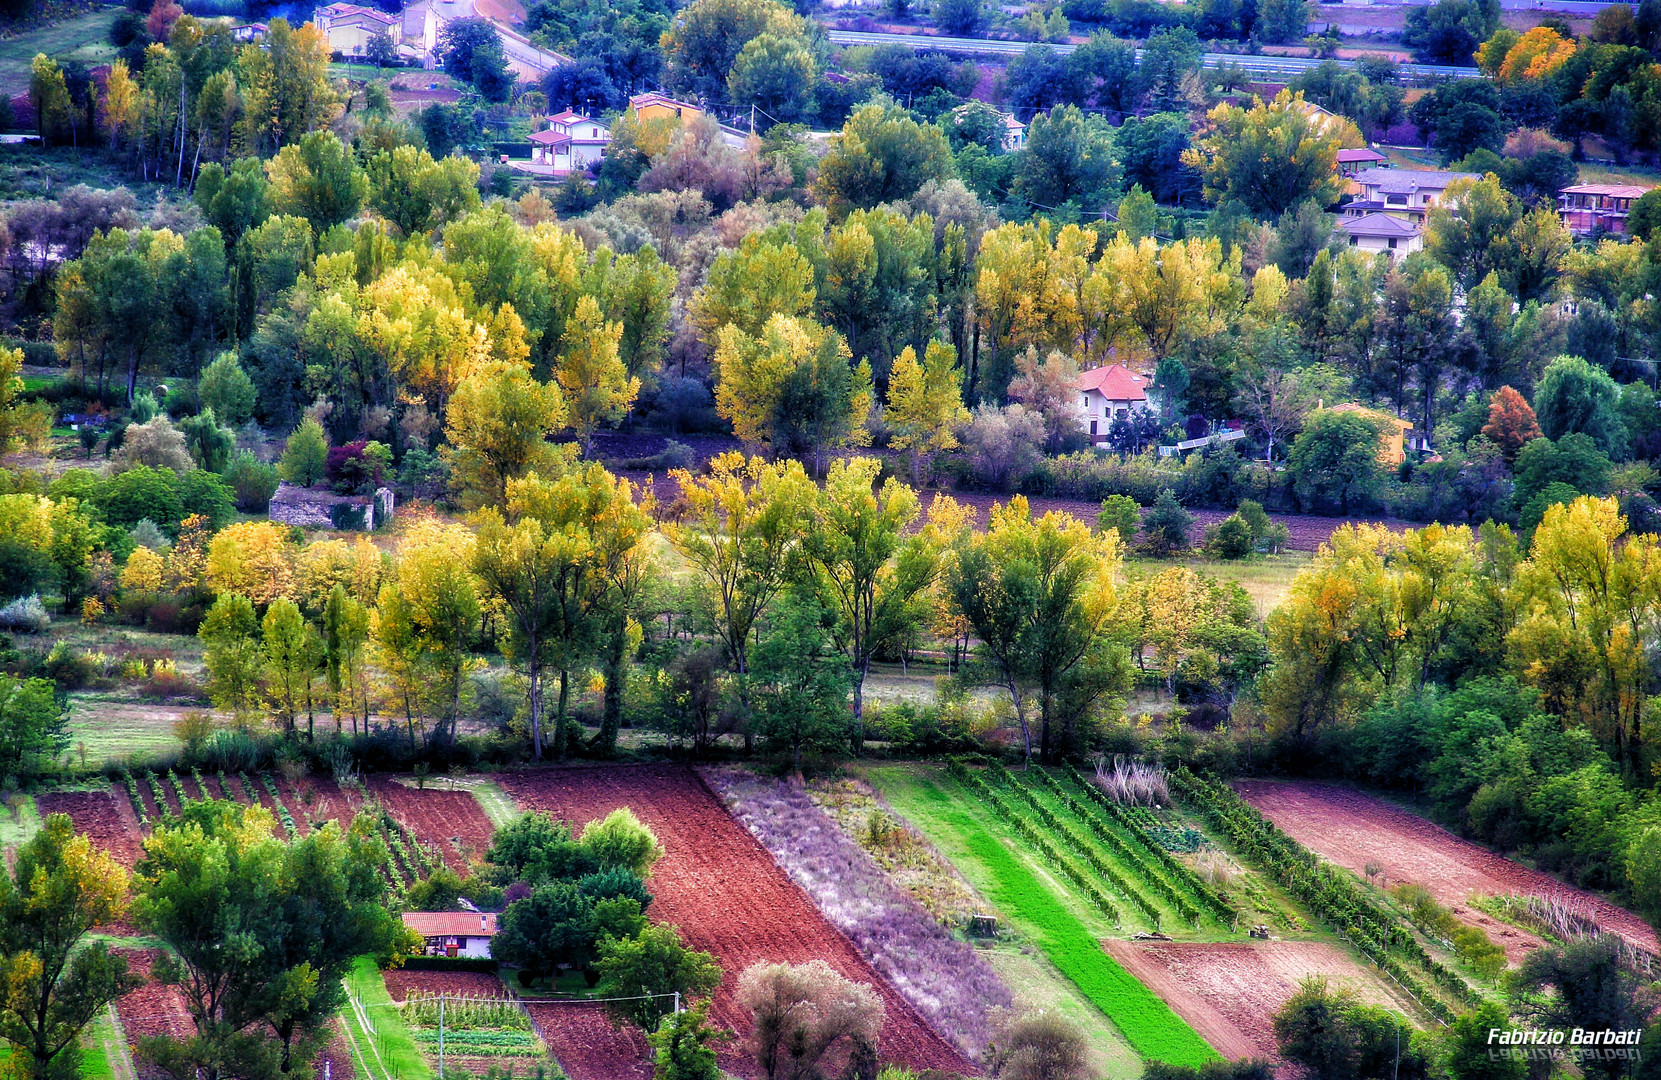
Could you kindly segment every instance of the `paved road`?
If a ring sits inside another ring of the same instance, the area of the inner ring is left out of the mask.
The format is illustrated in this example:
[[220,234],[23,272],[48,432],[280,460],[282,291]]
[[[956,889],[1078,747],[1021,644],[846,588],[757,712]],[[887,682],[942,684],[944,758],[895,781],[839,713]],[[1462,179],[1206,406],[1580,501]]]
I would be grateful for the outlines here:
[[[1020,55],[1034,44],[1027,42],[833,30],[828,30],[828,38],[837,45],[872,45],[901,44],[953,53]],[[1220,53],[1205,53],[1201,59],[1206,68],[1217,68],[1232,64],[1252,74],[1295,76],[1326,61],[1314,58]],[[1483,77],[1475,67],[1403,64],[1398,66],[1401,78],[1408,81]],[[1077,46],[1065,44],[1048,46],[1061,56],[1072,52]],[[1336,60],[1340,66],[1353,67],[1354,61]],[[1136,53],[1140,61],[1141,49]]]

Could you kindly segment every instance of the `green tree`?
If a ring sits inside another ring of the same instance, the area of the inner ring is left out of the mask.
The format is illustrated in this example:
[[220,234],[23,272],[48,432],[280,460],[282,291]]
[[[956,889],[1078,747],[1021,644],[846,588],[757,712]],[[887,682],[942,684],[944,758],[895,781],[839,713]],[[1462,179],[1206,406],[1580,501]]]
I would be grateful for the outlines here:
[[722,252],[710,267],[703,286],[695,293],[688,311],[704,342],[714,341],[725,326],[733,325],[750,336],[758,335],[774,315],[799,316],[809,313],[815,300],[814,268],[794,244],[769,243],[754,233],[746,236],[737,250]]
[[437,161],[424,149],[407,144],[374,154],[367,166],[367,201],[408,237],[425,232],[479,209],[479,165],[464,158],[449,155]]
[[157,979],[180,989],[195,1030],[187,1038],[155,1037],[140,1041],[140,1055],[176,1076],[199,1075],[205,1079],[277,1077],[309,1062],[329,1035],[334,1018],[346,1002],[342,978],[356,958],[367,954],[389,964],[408,947],[409,934],[385,904],[385,851],[363,820],[348,831],[331,821],[288,844],[273,837],[273,817],[263,808],[220,801],[188,803],[180,819],[162,825],[145,841],[145,855],[136,868],[134,910],[140,924],[170,947],[154,969]]
[[1355,1078],[1398,1076],[1421,1080],[1429,1074],[1426,1056],[1414,1040],[1415,1030],[1397,1015],[1359,1003],[1350,989],[1331,991],[1323,977],[1311,977],[1274,1017],[1274,1028],[1282,1057],[1303,1067],[1314,1080],[1351,1080]]
[[1450,1080],[1523,1080],[1528,1071],[1526,1063],[1518,1058],[1490,1054],[1490,1031],[1510,1029],[1513,1022],[1505,1008],[1493,1002],[1484,1002],[1459,1017],[1448,1027],[1442,1043],[1440,1057]]
[[243,234],[264,223],[271,213],[267,192],[269,185],[262,162],[252,157],[234,160],[228,172],[218,163],[212,162],[203,165],[198,175],[194,199],[209,223],[218,228],[227,251],[234,251]]
[[499,918],[497,931],[491,943],[493,957],[532,976],[546,975],[563,966],[585,967],[593,960],[597,934],[594,919],[594,902],[573,881],[554,880],[536,887],[531,894],[508,905]]
[[240,721],[250,713],[257,702],[264,665],[264,655],[257,637],[259,625],[252,604],[246,597],[233,593],[221,593],[199,627],[198,634],[203,643],[208,693],[216,708],[230,712]]
[[833,214],[840,216],[855,208],[870,208],[882,203],[908,199],[929,181],[950,179],[955,171],[949,145],[939,127],[918,124],[907,111],[894,105],[866,104],[855,111],[821,162],[815,192]]
[[66,729],[68,715],[64,703],[59,700],[55,685],[51,680],[37,678],[21,679],[0,675],[0,774],[20,781],[29,775],[31,760],[39,756],[54,757],[69,744]]
[[663,51],[668,64],[670,85],[676,90],[720,98],[727,90],[729,76],[747,43],[767,32],[786,39],[805,37],[806,23],[789,6],[773,0],[697,0],[681,10],[663,40]]
[[726,81],[729,98],[737,107],[753,106],[780,123],[796,123],[804,120],[813,107],[813,88],[819,79],[818,66],[806,40],[769,31],[758,35],[746,43],[736,59]]
[[1378,456],[1383,433],[1378,422],[1358,412],[1323,409],[1310,414],[1303,430],[1294,441],[1288,461],[1299,503],[1307,510],[1335,510],[1342,515],[1373,505],[1382,479]]
[[204,369],[198,381],[198,395],[205,409],[211,409],[218,420],[233,428],[238,428],[252,417],[257,395],[253,382],[243,369],[235,353],[225,351]]
[[605,937],[600,940],[595,968],[601,977],[595,993],[604,999],[637,998],[608,1002],[607,1008],[615,1022],[630,1022],[645,1032],[655,1032],[666,1017],[674,1013],[677,1000],[667,995],[679,993],[682,1003],[692,997],[710,995],[721,982],[722,969],[710,953],[686,949],[675,926],[653,925],[634,938]]
[[368,640],[370,625],[369,613],[365,605],[348,594],[343,583],[336,582],[330,592],[322,617],[325,672],[331,696],[331,706],[338,734],[343,713],[352,717],[353,735],[358,731],[358,704],[363,706],[365,730],[367,730],[369,700],[367,692],[364,648]]
[[314,419],[307,417],[288,438],[278,467],[284,480],[308,488],[323,478],[329,446],[328,439],[321,425]]
[[1131,496],[1119,494],[1109,496],[1103,501],[1097,521],[1097,529],[1104,532],[1111,529],[1118,531],[1121,544],[1127,544],[1132,541],[1141,527],[1141,508]]
[[303,708],[310,713],[317,670],[324,658],[323,639],[290,599],[279,597],[268,608],[262,624],[267,695],[274,718],[285,734],[293,735],[298,714]]
[[1256,26],[1259,37],[1265,42],[1273,44],[1301,43],[1308,33],[1309,9],[1306,0],[1265,0],[1260,9]]
[[428,519],[416,523],[407,531],[394,559],[397,584],[412,632],[420,672],[426,675],[424,689],[438,719],[432,738],[440,746],[453,741],[461,712],[464,683],[472,646],[480,626],[481,606],[476,581],[471,571],[476,542],[475,534],[464,525]]
[[1579,357],[1559,356],[1548,366],[1536,385],[1533,408],[1542,436],[1555,441],[1570,433],[1580,433],[1590,438],[1600,451],[1612,458],[1623,457],[1626,449],[1626,431],[1620,415],[1620,390],[1608,373]]
[[835,616],[812,595],[787,593],[775,610],[768,627],[755,648],[752,669],[756,731],[773,750],[790,753],[792,768],[800,774],[803,750],[840,751],[848,745],[850,730],[846,705],[850,681],[847,667],[837,660],[829,631]]
[[[1640,1028],[1655,1008],[1655,991],[1622,961],[1622,944],[1614,935],[1600,935],[1531,951],[1511,976],[1512,990],[1532,995],[1526,1007],[1531,1019],[1543,1026],[1597,1030],[1630,1030]],[[1627,1063],[1613,1059],[1584,1061],[1586,1072],[1613,1077],[1626,1073]],[[1550,986],[1555,993],[1540,993]]]
[[268,198],[275,213],[306,218],[316,236],[350,219],[362,208],[369,187],[350,150],[330,131],[315,131],[305,134],[296,145],[285,146],[266,166],[269,181]]
[[1336,152],[1349,141],[1361,146],[1358,132],[1350,139],[1330,126],[1322,126],[1304,111],[1302,97],[1283,90],[1271,103],[1256,102],[1249,110],[1233,104],[1220,104],[1209,113],[1210,131],[1182,156],[1183,162],[1202,173],[1207,197],[1216,202],[1237,201],[1258,217],[1275,218],[1311,198],[1322,206],[1335,202],[1342,189],[1343,179],[1336,167]]
[[911,530],[919,516],[919,500],[909,487],[891,478],[877,492],[873,491],[882,464],[876,458],[857,458],[834,462],[813,508],[803,540],[803,549],[817,572],[821,594],[835,618],[831,637],[848,661],[852,684],[852,748],[857,754],[863,747],[863,688],[874,655],[907,640],[931,613],[922,600],[937,580],[941,567],[942,542],[936,529],[925,534]]
[[887,403],[882,417],[890,432],[890,446],[911,453],[913,481],[919,484],[931,480],[935,456],[958,447],[957,429],[967,424],[970,418],[961,398],[962,373],[954,347],[943,342],[930,341],[920,364],[911,346],[905,347],[895,359],[890,371]]
[[1070,739],[1068,730],[1095,699],[1114,688],[1101,653],[1110,646],[1104,633],[1114,604],[1113,576],[1121,559],[1117,536],[1093,536],[1086,526],[1069,515],[1051,512],[1034,521],[1025,498],[1017,496],[995,510],[986,533],[964,532],[957,542],[956,559],[946,581],[952,603],[972,627],[989,670],[988,680],[1008,690],[1022,733],[1025,758],[1032,760],[1032,738],[1028,720],[1035,695],[1041,724],[1040,749],[1046,760]]
[[1015,192],[1041,209],[1055,209],[1069,202],[1091,216],[1099,211],[1117,185],[1120,171],[1112,155],[1112,141],[1104,125],[1093,123],[1074,105],[1063,105],[1033,119],[1024,150],[1017,156]]
[[71,1080],[80,1075],[79,1036],[84,1027],[139,981],[128,974],[126,958],[111,955],[105,943],[84,940],[94,927],[110,925],[123,916],[127,899],[127,873],[105,852],[94,850],[88,836],[78,833],[68,814],[47,815],[40,831],[18,849],[12,869],[0,877],[0,983],[6,991],[0,1010],[0,1037],[12,1046],[12,1070],[33,1080]]
[[665,1017],[656,1029],[646,1037],[653,1051],[654,1069],[653,1080],[720,1080],[722,1075],[715,1050],[711,1043],[731,1038],[731,1032],[708,1026],[708,1015],[711,999],[706,998],[690,1008]]
[[1167,556],[1189,550],[1191,543],[1189,534],[1194,520],[1182,507],[1171,488],[1161,490],[1141,525],[1145,545],[1150,553],[1160,556]]
[[555,370],[555,379],[564,393],[569,420],[579,440],[585,458],[591,454],[593,434],[601,424],[616,424],[628,413],[640,389],[640,379],[630,377],[619,355],[619,343],[624,329],[621,323],[607,322],[593,296],[582,296],[569,323],[566,342]]

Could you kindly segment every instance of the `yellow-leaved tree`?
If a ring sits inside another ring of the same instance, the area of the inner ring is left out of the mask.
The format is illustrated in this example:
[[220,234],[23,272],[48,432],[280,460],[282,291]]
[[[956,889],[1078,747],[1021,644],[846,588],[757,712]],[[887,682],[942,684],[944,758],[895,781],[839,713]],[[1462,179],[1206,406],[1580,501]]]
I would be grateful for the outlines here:
[[216,534],[208,547],[206,566],[207,584],[217,593],[235,593],[246,597],[254,606],[266,606],[277,598],[291,595],[294,587],[294,564],[296,553],[286,526],[270,521],[248,521],[233,524]]
[[565,397],[569,421],[577,435],[585,459],[591,454],[593,433],[603,424],[615,424],[625,416],[639,393],[641,383],[638,378],[630,377],[618,351],[624,325],[606,321],[595,298],[585,295],[580,298],[568,327],[566,338],[555,372],[555,378]]
[[732,423],[739,438],[750,445],[766,444],[774,453],[789,447],[811,450],[818,474],[827,449],[868,443],[867,423],[873,397],[870,367],[866,362],[850,368],[850,353],[839,333],[812,321],[775,314],[755,337],[732,324],[721,331],[714,359],[717,375],[717,412]]
[[450,404],[446,433],[448,444],[440,450],[452,467],[451,483],[467,507],[503,505],[508,481],[536,468],[548,473],[559,467],[560,449],[546,442],[546,437],[563,426],[567,417],[566,403],[557,384],[537,382],[526,364],[493,361],[483,365],[460,386]]
[[890,446],[911,455],[913,482],[924,483],[932,479],[934,458],[940,453],[954,449],[959,445],[956,432],[971,419],[961,397],[961,372],[957,364],[956,350],[946,342],[930,341],[920,364],[911,346],[904,348],[891,366],[884,420],[890,432]]

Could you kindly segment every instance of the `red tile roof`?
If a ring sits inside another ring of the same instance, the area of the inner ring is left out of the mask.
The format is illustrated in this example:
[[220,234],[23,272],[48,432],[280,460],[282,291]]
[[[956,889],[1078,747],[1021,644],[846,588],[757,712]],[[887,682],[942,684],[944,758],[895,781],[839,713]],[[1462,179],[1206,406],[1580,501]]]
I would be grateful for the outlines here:
[[533,132],[529,137],[529,141],[540,144],[557,146],[572,143],[571,136],[560,132],[549,130]]
[[402,915],[404,925],[425,937],[491,937],[496,931],[497,916],[492,913],[450,912],[409,912]]
[[1587,184],[1567,187],[1559,191],[1562,195],[1582,194],[1612,197],[1637,198],[1652,189],[1644,186],[1611,184]]
[[1095,390],[1111,401],[1132,401],[1147,400],[1145,389],[1147,380],[1119,364],[1110,364],[1081,372],[1076,385],[1079,390],[1086,392]]

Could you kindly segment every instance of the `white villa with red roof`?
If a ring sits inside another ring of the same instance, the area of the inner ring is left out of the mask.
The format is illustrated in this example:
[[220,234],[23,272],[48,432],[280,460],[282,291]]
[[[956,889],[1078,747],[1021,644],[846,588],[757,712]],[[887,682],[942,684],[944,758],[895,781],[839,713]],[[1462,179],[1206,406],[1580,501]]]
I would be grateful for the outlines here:
[[463,912],[405,912],[402,917],[405,926],[424,938],[424,955],[487,959],[491,957],[490,941],[497,929],[497,915],[489,913]]
[[1113,363],[1081,372],[1075,385],[1082,396],[1082,425],[1093,443],[1105,442],[1114,420],[1130,418],[1133,413],[1149,411],[1153,407],[1147,393],[1148,379],[1132,372],[1122,364]]
[[556,175],[584,169],[600,159],[611,138],[608,124],[601,120],[566,110],[547,117],[548,127],[531,135],[533,165],[551,168]]

